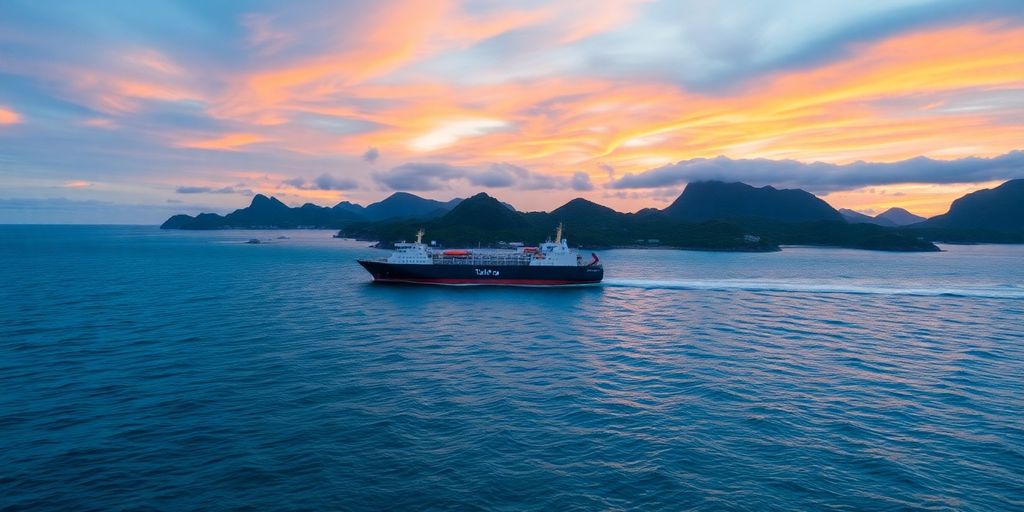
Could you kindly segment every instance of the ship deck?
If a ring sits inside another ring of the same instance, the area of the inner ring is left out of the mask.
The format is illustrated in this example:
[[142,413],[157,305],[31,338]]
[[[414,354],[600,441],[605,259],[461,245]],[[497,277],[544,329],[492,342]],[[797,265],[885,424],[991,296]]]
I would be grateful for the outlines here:
[[451,256],[435,255],[431,256],[432,263],[440,265],[480,265],[525,266],[529,265],[532,258],[529,254],[478,254],[474,253],[466,256],[459,256],[455,257]]

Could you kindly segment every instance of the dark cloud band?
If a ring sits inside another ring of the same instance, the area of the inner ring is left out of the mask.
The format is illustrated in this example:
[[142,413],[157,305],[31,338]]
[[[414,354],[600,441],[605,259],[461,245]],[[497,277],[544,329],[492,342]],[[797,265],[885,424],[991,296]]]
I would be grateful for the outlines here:
[[325,173],[311,180],[307,180],[301,177],[285,180],[281,183],[284,185],[305,190],[353,190],[359,188],[359,183],[355,180],[348,178],[341,178]]
[[253,191],[249,189],[229,186],[218,188],[199,186],[181,186],[176,189],[176,193],[181,194],[198,194],[202,193],[217,194],[239,194],[247,196],[253,196]]
[[771,185],[802,188],[814,192],[826,192],[855,189],[868,186],[911,183],[972,183],[1024,177],[1024,151],[1016,150],[1000,156],[989,158],[970,157],[954,160],[937,160],[921,157],[890,163],[855,162],[841,165],[821,162],[805,163],[792,160],[748,159],[735,160],[722,156],[710,159],[701,158],[682,161],[636,174],[626,174],[606,186],[612,189],[643,189],[679,186],[688,182],[709,180],[738,181],[756,185]]
[[492,164],[483,170],[459,167],[438,163],[407,163],[387,171],[374,174],[374,179],[382,185],[392,190],[413,191],[430,191],[447,189],[451,182],[462,181],[474,186],[489,188],[512,188],[522,190],[554,190],[571,189],[579,191],[593,190],[593,186],[588,175],[582,172],[577,172],[571,177],[553,176],[535,172],[513,164],[502,162]]

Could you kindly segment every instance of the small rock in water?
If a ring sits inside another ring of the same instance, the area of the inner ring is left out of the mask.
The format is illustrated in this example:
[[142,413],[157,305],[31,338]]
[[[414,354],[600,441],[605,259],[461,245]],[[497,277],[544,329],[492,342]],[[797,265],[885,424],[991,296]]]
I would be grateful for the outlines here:
[[255,238],[251,239],[244,243],[251,244],[259,244],[262,242],[258,239]]

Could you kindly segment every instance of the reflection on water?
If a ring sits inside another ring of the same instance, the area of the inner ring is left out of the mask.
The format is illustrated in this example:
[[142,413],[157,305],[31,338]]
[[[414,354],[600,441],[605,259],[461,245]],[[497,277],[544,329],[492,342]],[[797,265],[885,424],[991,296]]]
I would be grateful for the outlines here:
[[278,234],[161,232],[151,228],[2,228],[0,318],[0,505],[31,508],[358,508],[723,509],[917,508],[1010,510],[1024,506],[1024,397],[1023,249],[997,246],[949,247],[946,253],[911,255],[796,248],[773,254],[732,254],[665,251],[609,251],[602,254],[609,278],[604,286],[561,290],[376,286],[352,260],[380,253],[320,232],[291,232],[273,244],[245,245],[244,240]]

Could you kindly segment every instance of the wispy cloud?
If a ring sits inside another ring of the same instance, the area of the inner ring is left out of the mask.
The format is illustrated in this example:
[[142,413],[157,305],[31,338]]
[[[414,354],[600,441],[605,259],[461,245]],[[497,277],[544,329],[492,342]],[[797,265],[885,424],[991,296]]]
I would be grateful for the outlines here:
[[483,169],[451,166],[447,164],[431,163],[408,163],[374,175],[374,179],[382,185],[392,190],[415,191],[431,191],[449,189],[454,182],[463,182],[473,187],[496,188],[509,188],[519,190],[561,190],[570,189],[580,191],[592,190],[593,186],[588,175],[582,172],[576,172],[570,177],[556,176],[535,172],[507,162],[491,163]]
[[215,150],[236,151],[240,150],[245,146],[265,142],[269,139],[262,135],[250,133],[230,133],[223,135],[208,139],[190,140],[180,142],[178,145],[183,147],[199,149]]
[[571,176],[569,183],[571,188],[576,191],[589,191],[594,189],[594,186],[590,179],[589,175],[584,172],[576,172]]
[[335,190],[342,191],[353,190],[359,188],[359,183],[355,180],[347,178],[336,177],[330,174],[324,173],[311,180],[300,177],[284,180],[282,184],[299,189],[306,190]]
[[411,191],[432,191],[446,189],[450,181],[465,179],[468,171],[447,164],[437,163],[407,163],[394,168],[388,171],[376,173],[374,177],[375,181],[392,190]]
[[254,195],[253,190],[246,188],[241,188],[230,186],[218,187],[196,186],[182,186],[176,188],[176,193],[181,194],[240,194],[246,196],[250,196]]
[[[179,5],[173,2],[125,4],[116,9],[96,9],[85,4],[10,3],[0,18],[0,144],[10,195],[34,196],[30,183],[41,175],[51,185],[80,180],[104,184],[65,192],[119,200],[113,191],[130,189],[161,203],[178,195],[167,183],[232,184],[231,172],[268,177],[241,187],[290,194],[297,201],[376,200],[388,189],[472,191],[476,188],[501,188],[522,208],[543,208],[572,196],[627,192],[608,199],[619,209],[636,209],[659,199],[641,190],[614,189],[657,168],[723,154],[735,160],[789,160],[844,165],[861,160],[889,164],[922,155],[938,160],[996,157],[1021,147],[1024,114],[1024,14],[1018,0],[901,0],[855,3],[838,10],[831,3],[788,0],[766,3],[690,0],[582,2],[526,0],[517,3],[415,0],[372,2],[310,0],[300,9],[261,3]],[[761,181],[787,186],[788,172],[778,168]],[[948,179],[928,169],[915,176],[927,184]],[[235,207],[239,198],[223,194],[212,198]]]

